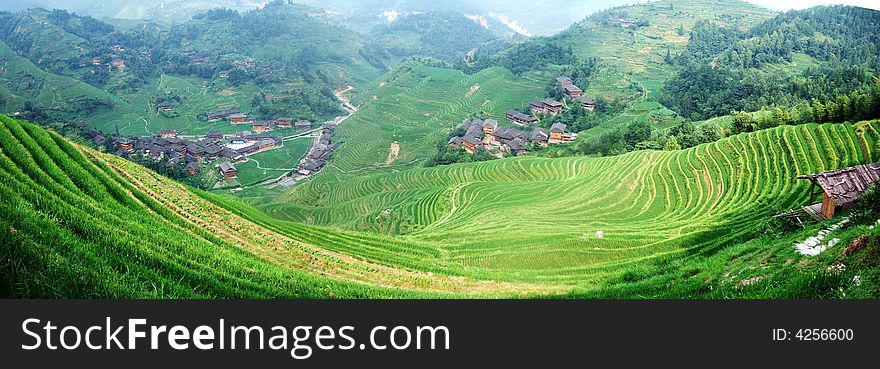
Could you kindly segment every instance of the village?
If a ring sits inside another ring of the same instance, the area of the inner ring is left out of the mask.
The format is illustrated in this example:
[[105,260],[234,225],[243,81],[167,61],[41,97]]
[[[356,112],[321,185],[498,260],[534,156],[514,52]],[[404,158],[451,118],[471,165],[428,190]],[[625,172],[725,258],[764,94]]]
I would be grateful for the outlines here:
[[[516,128],[499,127],[498,121],[491,119],[483,120],[466,120],[457,127],[465,133],[460,136],[451,137],[447,144],[452,149],[462,149],[471,154],[484,150],[491,152],[497,157],[503,157],[504,153],[508,152],[516,156],[526,155],[529,151],[527,145],[534,147],[544,147],[554,144],[565,144],[573,142],[577,137],[577,133],[568,131],[565,123],[554,123],[548,129],[542,128],[534,128],[530,131],[521,130]],[[529,107],[531,115],[512,109],[507,112],[506,117],[511,123],[519,127],[526,129],[539,123],[539,117],[550,116],[556,116],[566,108],[566,103],[548,99],[530,102]],[[565,100],[572,104],[578,104],[587,110],[592,111],[596,109],[596,102],[585,96],[583,90],[576,86],[570,78],[562,76],[556,79],[557,88],[561,90]]]
[[[236,179],[238,175],[236,164],[247,162],[252,155],[283,147],[284,139],[315,136],[314,146],[295,170],[301,175],[308,176],[320,170],[339,145],[331,142],[333,125],[328,123],[314,130],[312,122],[284,117],[268,120],[258,120],[252,119],[238,109],[233,108],[207,113],[207,119],[212,122],[227,120],[231,126],[247,125],[250,129],[231,134],[226,134],[218,130],[208,132],[203,135],[193,136],[183,136],[179,131],[170,129],[162,130],[157,135],[134,137],[114,136],[111,141],[116,155],[128,157],[137,154],[154,162],[164,162],[167,169],[183,166],[183,171],[189,176],[197,176],[205,166],[216,168],[219,182]],[[173,102],[166,101],[157,105],[157,111],[162,112],[174,111]],[[107,140],[103,133],[96,132],[91,136],[95,144],[99,145]],[[294,134],[283,137],[269,133],[278,130],[293,130]]]

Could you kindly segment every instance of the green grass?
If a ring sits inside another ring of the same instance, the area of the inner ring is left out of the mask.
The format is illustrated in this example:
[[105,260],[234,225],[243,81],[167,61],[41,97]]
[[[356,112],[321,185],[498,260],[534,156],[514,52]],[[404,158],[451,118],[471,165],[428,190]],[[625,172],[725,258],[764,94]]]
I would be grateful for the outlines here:
[[[640,151],[612,158],[570,158],[548,159],[529,157],[371,175],[336,182],[331,175],[318,177],[262,207],[269,215],[299,222],[353,230],[396,235],[397,239],[435,245],[448,264],[479,277],[518,281],[539,281],[589,286],[622,269],[657,258],[716,248],[743,238],[762,226],[773,212],[808,203],[809,183],[795,179],[799,175],[877,160],[877,121],[860,125],[857,129],[845,124],[791,126],[734,136],[717,142],[678,152]],[[409,265],[416,269],[435,263],[412,260]],[[605,233],[602,239],[595,238],[597,230]],[[343,249],[358,255],[359,249]]]
[[[663,85],[675,72],[675,66],[665,63],[664,58],[668,49],[673,57],[682,53],[687,47],[691,30],[698,20],[705,19],[724,25],[738,24],[743,27],[751,27],[775,15],[773,11],[740,1],[662,0],[626,7],[621,16],[637,21],[649,21],[649,27],[625,28],[607,24],[591,16],[551,39],[573,48],[575,54],[581,58],[596,57],[605,64],[594,75],[585,91],[588,96],[629,102],[631,106],[623,113],[582,135],[587,138],[596,136],[613,128],[627,125],[664,108],[657,102]],[[677,31],[681,25],[686,33],[681,37]],[[669,128],[662,125],[658,129]]]
[[[360,111],[337,128],[334,139],[345,143],[334,155],[334,159],[325,171],[336,176],[360,175],[376,172],[387,172],[417,167],[436,153],[436,145],[452,129],[471,114],[482,113],[497,120],[503,125],[511,126],[505,117],[506,111],[543,96],[545,86],[552,76],[548,74],[531,74],[518,79],[503,68],[491,68],[472,75],[466,75],[459,71],[410,64],[387,75],[373,92],[373,97]],[[386,164],[391,144],[396,141],[400,146],[400,156],[391,164]],[[480,88],[468,96],[469,91],[477,84]]]
[[275,149],[250,156],[247,162],[236,164],[239,175],[237,180],[244,185],[249,185],[264,181],[268,179],[277,178],[296,168],[299,162],[311,147],[312,141],[310,138],[302,138],[285,142],[281,148]]
[[[845,275],[830,275],[824,271],[844,245],[812,259],[794,253],[792,245],[818,230],[814,227],[778,238],[754,237],[773,211],[806,203],[808,186],[794,179],[797,175],[878,159],[878,122],[783,127],[738,136],[679,152],[638,152],[611,158],[521,158],[373,175],[332,185],[317,179],[295,189],[265,213],[227,197],[191,190],[123,159],[82,148],[37,127],[0,116],[0,224],[2,296],[26,297],[180,298],[185,297],[296,297],[335,298],[520,296],[591,297],[812,297],[831,298],[876,296],[877,274],[870,261],[859,255]],[[862,226],[835,232],[845,243],[861,234],[878,235]],[[854,272],[865,276],[865,288],[848,285]],[[279,221],[278,216],[303,217],[302,222]],[[290,206],[308,199],[314,206]],[[594,233],[600,229],[606,236],[599,240]],[[762,277],[752,285],[742,281]]]

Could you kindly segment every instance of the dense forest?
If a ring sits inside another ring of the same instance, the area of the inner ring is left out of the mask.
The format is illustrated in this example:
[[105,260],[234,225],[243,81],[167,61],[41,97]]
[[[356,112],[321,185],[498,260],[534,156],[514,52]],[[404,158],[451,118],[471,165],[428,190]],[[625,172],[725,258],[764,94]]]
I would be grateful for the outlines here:
[[492,48],[503,48],[509,45],[487,29],[459,13],[453,12],[429,12],[405,16],[398,19],[391,24],[379,26],[371,32],[371,39],[365,47],[365,52],[381,56],[409,57],[418,56],[432,57],[452,63],[462,60],[465,55],[472,50],[484,48],[483,44],[494,43],[485,47]]
[[723,27],[709,21],[699,21],[691,34],[687,51],[673,60],[680,71],[666,84],[661,102],[686,117],[697,120],[728,114],[734,110],[754,111],[777,106],[787,108],[815,100],[825,104],[855,92],[849,99],[860,100],[869,93],[862,91],[872,84],[872,79],[880,66],[880,38],[876,29],[880,21],[880,12],[855,7],[831,6],[784,13],[747,31],[741,31],[737,26]]

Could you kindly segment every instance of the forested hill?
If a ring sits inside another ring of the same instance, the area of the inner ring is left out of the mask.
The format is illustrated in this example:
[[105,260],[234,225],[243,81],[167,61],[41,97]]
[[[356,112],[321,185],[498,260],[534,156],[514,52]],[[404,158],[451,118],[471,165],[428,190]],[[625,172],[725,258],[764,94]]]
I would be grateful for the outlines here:
[[826,103],[844,95],[855,94],[847,99],[857,98],[859,90],[871,85],[872,76],[876,76],[880,63],[880,38],[877,31],[880,24],[880,12],[863,8],[843,6],[831,6],[784,13],[747,31],[703,21],[698,23],[691,34],[687,51],[674,61],[679,71],[667,84],[660,101],[684,116],[697,120],[727,114],[734,110],[756,111],[764,107],[778,106],[790,107],[816,100]]
[[[10,63],[5,65],[0,92],[0,113],[22,113],[43,119],[43,123],[83,120],[104,131],[122,117],[121,129],[144,127],[130,133],[147,133],[171,126],[193,124],[197,116],[230,104],[256,112],[261,116],[290,115],[317,121],[329,119],[341,113],[332,90],[342,86],[371,84],[383,72],[360,55],[363,37],[311,15],[320,11],[306,6],[277,1],[261,9],[245,12],[223,9],[208,11],[183,24],[170,25],[145,21],[137,21],[113,24],[61,10],[32,9],[13,13],[0,11],[0,43],[6,44],[1,56]],[[183,117],[177,121],[164,121],[155,117],[149,105],[170,99],[179,103]],[[188,81],[173,88],[161,88],[165,76],[183,77]],[[92,85],[72,88],[77,82]],[[285,97],[268,101],[265,96]],[[30,91],[23,91],[21,86],[31,86]]]
[[488,47],[495,49],[510,45],[501,40],[492,32],[475,22],[467,18],[463,14],[449,11],[433,11],[433,12],[414,14],[405,16],[388,25],[377,26],[371,33],[370,43],[367,49],[369,53],[381,58],[419,56],[428,56],[449,62],[454,62],[461,59],[472,50]]

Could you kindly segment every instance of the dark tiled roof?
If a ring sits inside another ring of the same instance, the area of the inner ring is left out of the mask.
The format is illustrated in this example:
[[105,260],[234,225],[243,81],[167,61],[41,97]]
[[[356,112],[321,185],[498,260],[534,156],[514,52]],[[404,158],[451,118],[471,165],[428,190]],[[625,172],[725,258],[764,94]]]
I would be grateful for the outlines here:
[[860,165],[822,173],[800,176],[799,179],[809,179],[815,181],[832,200],[834,201],[835,205],[842,205],[856,201],[864,191],[880,180],[880,163]]

